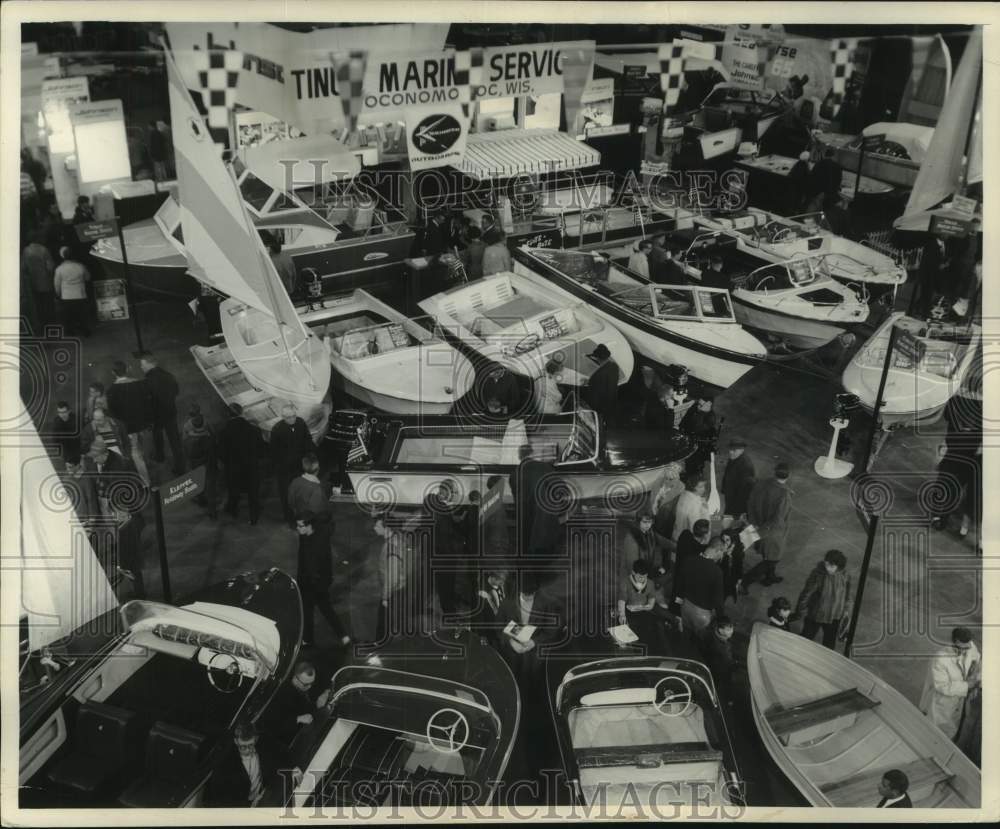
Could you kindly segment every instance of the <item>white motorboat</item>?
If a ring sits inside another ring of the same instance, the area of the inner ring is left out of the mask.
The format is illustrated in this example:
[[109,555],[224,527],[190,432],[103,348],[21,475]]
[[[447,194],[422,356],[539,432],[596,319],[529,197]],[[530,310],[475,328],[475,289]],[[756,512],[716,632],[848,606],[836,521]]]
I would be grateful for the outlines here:
[[814,216],[788,217],[751,207],[739,213],[702,216],[695,219],[696,224],[711,230],[721,230],[738,238],[741,244],[775,262],[782,262],[796,256],[822,256],[829,275],[842,282],[897,286],[905,282],[907,277],[906,269],[889,257],[865,245],[834,234],[820,225]]
[[[845,331],[845,326],[865,322],[870,311],[863,298],[855,289],[833,279],[830,275],[825,256],[799,256],[776,262],[740,244],[738,238],[719,231],[700,233],[693,231],[679,231],[666,237],[668,246],[676,251],[675,259],[691,282],[712,287],[729,287],[733,300],[736,319],[745,326],[777,336],[788,346],[797,349],[811,349],[823,346]],[[722,270],[716,273],[710,266],[713,258],[722,259]]]
[[471,363],[450,345],[433,333],[433,320],[429,318],[410,319],[361,289],[348,295],[325,299],[299,311],[304,322],[326,345],[333,369],[332,383],[353,397],[380,410],[396,414],[447,415],[454,402],[471,390],[475,371]]
[[760,139],[777,119],[791,108],[779,92],[769,89],[751,90],[730,82],[718,83],[703,101],[700,107],[684,119],[684,142],[696,145],[701,159],[707,161],[737,150],[739,146],[752,132],[756,132],[755,141]]
[[692,375],[705,382],[727,388],[767,356],[766,347],[736,321],[729,292],[725,289],[679,285],[658,285],[639,275],[618,266],[600,253],[540,248],[522,248],[515,252],[515,271],[529,280],[556,289],[570,302],[583,301],[620,330],[634,350],[646,358],[661,365],[683,364]]
[[430,297],[418,303],[422,310],[432,315],[442,329],[488,360],[504,365],[513,372],[534,379],[542,376],[550,359],[561,362],[563,367],[561,383],[583,386],[599,364],[590,356],[599,345],[606,345],[619,369],[619,385],[627,382],[634,368],[634,356],[626,338],[581,302],[567,306],[564,296],[552,288],[544,287],[518,273],[504,272],[479,279]]
[[918,320],[896,312],[889,317],[859,350],[843,372],[842,381],[845,390],[856,395],[867,412],[873,411],[884,366],[892,327],[898,329],[879,414],[884,424],[906,424],[935,419],[942,412],[949,399],[960,390],[980,351],[981,327],[975,324],[958,326]]

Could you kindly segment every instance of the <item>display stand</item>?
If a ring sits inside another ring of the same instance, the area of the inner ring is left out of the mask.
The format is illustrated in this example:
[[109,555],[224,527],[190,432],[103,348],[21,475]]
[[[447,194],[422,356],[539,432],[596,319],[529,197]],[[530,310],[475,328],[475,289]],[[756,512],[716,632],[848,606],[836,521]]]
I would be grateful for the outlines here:
[[829,421],[834,430],[828,453],[817,458],[814,464],[814,470],[819,476],[829,479],[837,479],[847,476],[853,469],[852,463],[836,458],[836,451],[839,440],[839,434],[850,422],[845,418],[840,419],[834,418]]

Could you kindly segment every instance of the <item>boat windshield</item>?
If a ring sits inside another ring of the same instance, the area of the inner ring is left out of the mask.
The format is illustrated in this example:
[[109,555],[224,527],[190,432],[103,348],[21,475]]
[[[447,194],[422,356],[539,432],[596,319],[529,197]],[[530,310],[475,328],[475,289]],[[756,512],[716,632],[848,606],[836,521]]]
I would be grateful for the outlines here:
[[[949,380],[954,376],[972,344],[968,335],[950,328],[923,325],[916,321],[916,325],[904,324],[897,335],[893,350],[891,368],[899,370],[926,374]],[[857,358],[858,365],[868,368],[880,368],[885,364],[888,332],[877,337],[862,349]]]
[[592,462],[598,458],[598,424],[596,412],[588,410],[581,410],[576,413],[569,439],[560,456],[560,463]]
[[723,289],[677,286],[665,287],[649,286],[649,294],[652,301],[653,313],[657,318],[670,319],[705,319],[715,321],[723,320],[735,321],[729,292]]

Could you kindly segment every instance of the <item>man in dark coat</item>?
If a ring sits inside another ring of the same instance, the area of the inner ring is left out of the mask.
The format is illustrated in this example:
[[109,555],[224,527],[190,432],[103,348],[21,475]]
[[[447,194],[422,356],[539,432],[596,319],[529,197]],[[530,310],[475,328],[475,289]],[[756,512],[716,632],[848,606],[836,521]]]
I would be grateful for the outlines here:
[[195,503],[206,508],[210,519],[215,519],[217,515],[216,496],[218,473],[218,448],[216,438],[205,422],[203,415],[198,413],[193,415],[185,425],[185,433],[182,443],[185,457],[190,469],[194,469],[200,466],[205,466],[205,484],[203,493],[193,499]]
[[938,296],[946,292],[949,265],[944,241],[937,236],[929,236],[923,246],[915,287],[915,312],[918,317],[928,317]]
[[878,792],[881,798],[875,808],[912,808],[912,803],[908,794],[909,782],[907,775],[899,769],[890,769],[884,773],[878,787]]
[[807,151],[803,151],[788,173],[787,180],[789,198],[794,213],[801,213],[805,210],[808,200],[808,194],[810,171],[809,162],[811,154]]
[[148,485],[150,480],[144,456],[144,436],[153,424],[153,401],[147,381],[131,377],[124,361],[116,361],[111,369],[115,380],[107,389],[106,396],[110,413],[115,419],[124,424],[129,437],[131,458],[139,474]]
[[303,419],[297,415],[295,407],[291,404],[286,404],[282,409],[282,419],[272,427],[270,437],[270,446],[272,465],[277,480],[278,492],[285,520],[290,527],[294,527],[294,512],[289,503],[288,493],[291,482],[303,472],[302,462],[304,457],[314,452],[315,447],[307,425]]
[[559,504],[556,495],[557,480],[554,476],[556,469],[552,462],[535,458],[531,444],[526,444],[520,448],[521,463],[511,475],[509,481],[517,510],[516,517],[521,549],[524,554],[538,556],[552,556],[560,540],[562,526],[560,521]]
[[752,460],[745,454],[746,442],[739,438],[733,438],[729,445],[729,460],[725,468],[721,484],[721,488],[724,499],[725,513],[738,519],[746,513],[749,496],[756,481],[755,470]]
[[144,352],[140,358],[140,366],[145,375],[145,380],[152,399],[152,427],[155,453],[153,458],[160,463],[164,462],[164,432],[169,442],[173,463],[173,475],[180,475],[184,470],[184,461],[177,421],[176,400],[179,393],[179,388],[176,380],[170,372],[159,366],[155,356],[149,352]]
[[56,437],[57,444],[61,449],[61,453],[64,460],[72,456],[80,455],[80,432],[77,418],[66,401],[58,401],[56,408],[56,416],[52,422],[51,428]]
[[331,543],[334,524],[328,515],[318,515],[308,510],[296,515],[296,527],[299,534],[298,569],[297,578],[303,606],[303,644],[314,643],[314,610],[318,609],[333,631],[340,645],[347,645],[351,641],[330,601],[330,587],[332,583]]
[[701,632],[699,644],[705,664],[709,669],[721,701],[727,704],[732,704],[733,676],[736,665],[732,651],[731,638],[734,632],[733,622],[728,617],[720,615],[713,620],[710,626]]
[[244,492],[248,495],[249,513],[249,523],[256,526],[260,513],[258,457],[261,439],[259,431],[243,417],[242,407],[236,403],[230,405],[230,418],[223,429],[220,438],[220,458],[224,464],[227,487],[227,500],[226,511],[235,518],[237,514],[240,497]]
[[318,695],[314,693],[317,677],[316,669],[312,663],[303,660],[296,663],[291,679],[279,688],[261,720],[261,727],[268,736],[272,736],[281,744],[286,746],[290,745],[302,727],[311,725],[318,709],[325,705],[329,697],[329,689]]
[[698,397],[694,406],[690,408],[681,421],[679,428],[684,433],[693,438],[696,444],[696,449],[685,461],[687,475],[701,475],[705,465],[714,449],[718,431],[716,415],[713,410],[714,402],[713,398],[706,393],[701,393]]
[[600,343],[588,357],[599,365],[590,376],[587,382],[585,393],[585,398],[588,403],[600,416],[605,425],[614,419],[618,404],[618,390],[619,368],[617,364],[611,357],[610,351],[606,345]]
[[762,558],[742,579],[744,588],[758,580],[767,586],[779,583],[784,579],[776,575],[776,567],[782,556],[787,536],[791,505],[791,493],[788,487],[789,470],[787,464],[779,462],[775,467],[773,478],[756,483],[750,494],[747,511],[748,519],[761,535],[756,547]]
[[261,801],[269,789],[280,794],[280,770],[287,767],[286,751],[275,741],[259,736],[256,726],[249,722],[242,722],[235,727],[233,745],[227,748],[219,763],[215,766],[206,788],[204,805],[210,807],[250,807]]
[[[537,577],[530,572],[522,574],[519,589],[508,594],[500,605],[497,617],[497,625],[500,631],[501,653],[509,663],[521,689],[522,697],[526,695],[533,698],[543,678],[542,663],[538,655],[538,646],[555,641],[559,636],[563,624],[561,608],[557,602],[538,586]],[[529,625],[536,627],[534,633],[524,641],[517,639],[516,632],[522,627]],[[508,633],[503,632],[512,621],[515,627]]]

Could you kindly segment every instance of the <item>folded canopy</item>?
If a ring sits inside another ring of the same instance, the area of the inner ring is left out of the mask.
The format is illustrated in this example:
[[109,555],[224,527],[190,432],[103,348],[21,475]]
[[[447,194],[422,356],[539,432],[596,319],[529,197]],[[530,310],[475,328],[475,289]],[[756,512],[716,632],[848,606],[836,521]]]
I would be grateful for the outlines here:
[[511,130],[476,134],[469,137],[465,155],[458,167],[461,172],[479,181],[510,178],[520,174],[538,174],[590,167],[600,163],[601,154],[585,143],[557,130],[533,129],[529,130]]

